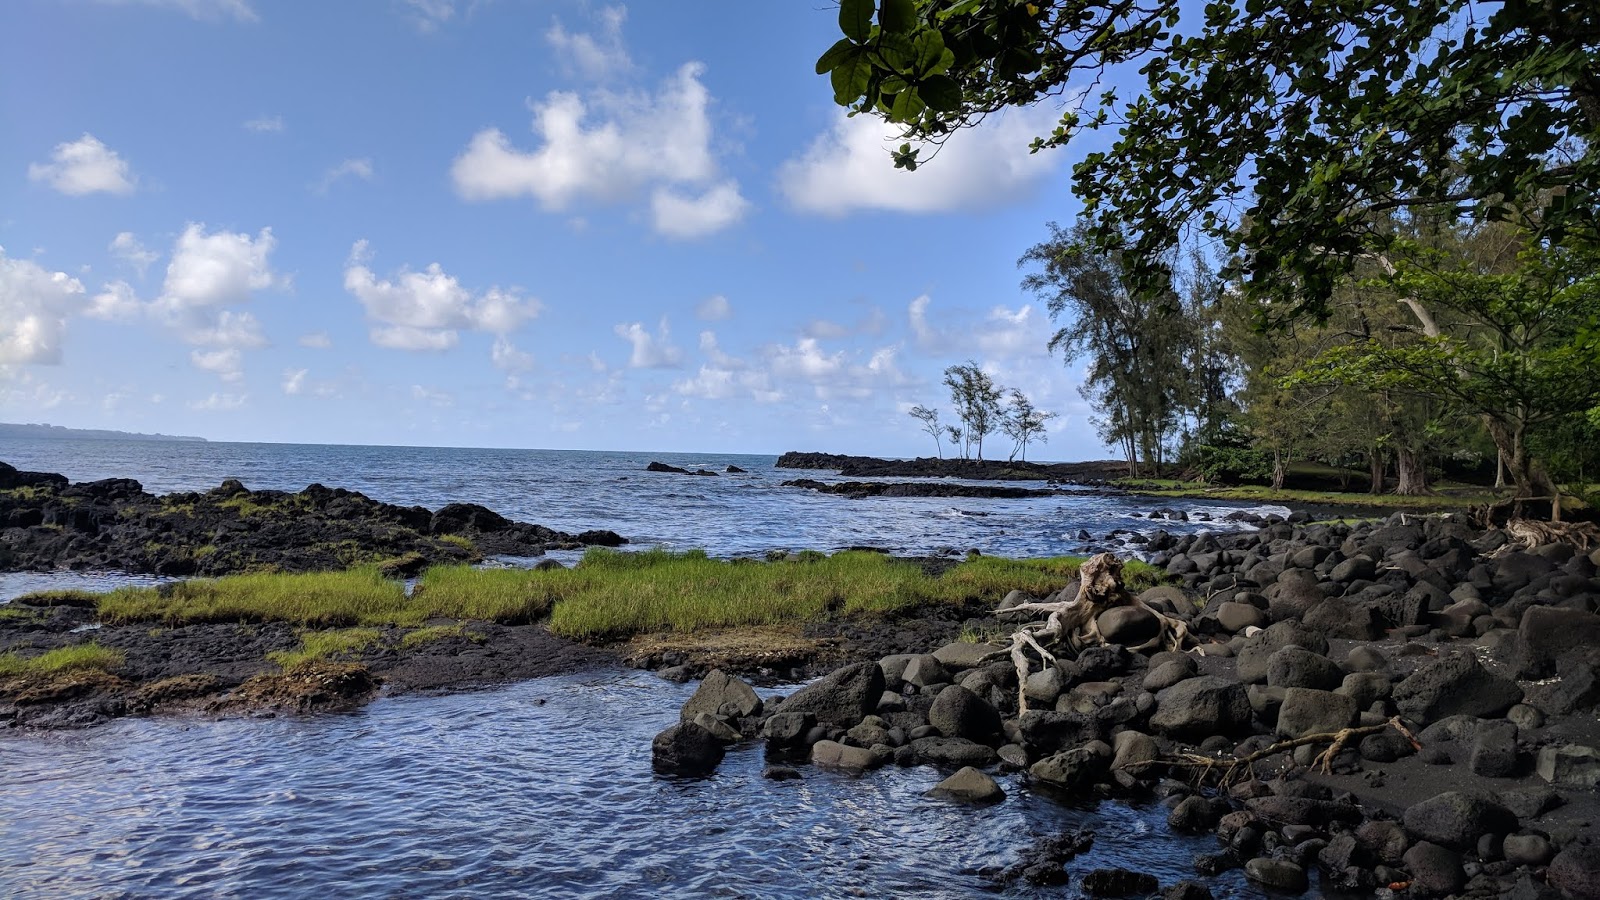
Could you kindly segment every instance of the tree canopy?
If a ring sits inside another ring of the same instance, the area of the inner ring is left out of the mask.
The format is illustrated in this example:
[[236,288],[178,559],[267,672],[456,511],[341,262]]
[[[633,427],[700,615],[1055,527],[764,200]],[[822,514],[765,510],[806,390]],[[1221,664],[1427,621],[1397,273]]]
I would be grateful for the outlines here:
[[[1514,219],[1541,241],[1600,246],[1600,3],[1574,0],[1210,0],[1192,21],[1181,16],[1177,0],[840,0],[841,38],[818,59],[817,72],[829,74],[837,103],[905,126],[907,142],[895,156],[897,165],[914,169],[922,160],[910,141],[939,143],[1003,108],[1057,98],[1064,108],[1059,127],[1033,142],[1036,149],[1066,145],[1086,131],[1115,131],[1110,149],[1088,153],[1074,168],[1073,190],[1085,205],[1093,235],[1108,248],[1122,243],[1134,287],[1159,292],[1170,277],[1170,252],[1196,228],[1222,242],[1247,294],[1274,302],[1259,307],[1266,320],[1306,313],[1323,316],[1337,283],[1370,253],[1387,251],[1393,234],[1381,221],[1417,209],[1475,221]],[[1127,77],[1142,83],[1130,99],[1102,86]]]

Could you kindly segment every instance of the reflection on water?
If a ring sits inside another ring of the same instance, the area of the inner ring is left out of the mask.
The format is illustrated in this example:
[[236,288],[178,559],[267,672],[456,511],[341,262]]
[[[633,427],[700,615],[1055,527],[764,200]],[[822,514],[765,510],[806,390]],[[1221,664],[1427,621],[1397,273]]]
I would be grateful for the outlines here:
[[[1214,850],[1214,839],[1167,836],[1163,809],[1105,804],[1097,812],[1073,809],[1033,793],[1015,776],[1000,777],[1009,798],[996,806],[975,809],[925,797],[942,775],[931,768],[887,769],[858,778],[806,768],[798,783],[761,779],[765,756],[758,746],[734,750],[710,779],[672,779],[650,774],[649,744],[693,689],[637,673],[546,678],[492,691],[385,699],[349,715],[232,721],[128,720],[87,732],[0,738],[7,787],[0,795],[0,883],[8,896],[304,897],[314,893],[333,896],[742,897],[969,897],[992,888],[975,870],[1009,864],[1034,837],[1086,825],[1097,831],[1094,850],[1071,865],[1075,882],[1092,867],[1122,865],[1156,874],[1165,885],[1189,875],[1192,854]],[[1008,896],[1033,896],[1025,884],[1005,891]]]

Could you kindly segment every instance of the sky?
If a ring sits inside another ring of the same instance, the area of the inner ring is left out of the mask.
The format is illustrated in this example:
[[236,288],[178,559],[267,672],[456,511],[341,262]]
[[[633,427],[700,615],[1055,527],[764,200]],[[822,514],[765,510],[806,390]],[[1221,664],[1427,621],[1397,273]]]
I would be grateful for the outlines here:
[[[1030,459],[1104,458],[1078,387],[1083,372],[1045,351],[1057,322],[1021,287],[1017,257],[1075,214],[1064,152],[1029,154],[1029,139],[1055,126],[1057,104],[1009,112],[959,136],[914,174],[892,168],[893,129],[870,117],[846,118],[813,62],[840,35],[830,3],[687,0],[609,5],[581,0],[6,0],[0,17],[0,420],[192,435],[236,441],[774,453],[794,449],[896,456],[933,455],[934,442],[905,411],[919,403],[951,413],[942,370],[970,359],[1056,417]],[[1010,453],[997,435],[985,455]]]

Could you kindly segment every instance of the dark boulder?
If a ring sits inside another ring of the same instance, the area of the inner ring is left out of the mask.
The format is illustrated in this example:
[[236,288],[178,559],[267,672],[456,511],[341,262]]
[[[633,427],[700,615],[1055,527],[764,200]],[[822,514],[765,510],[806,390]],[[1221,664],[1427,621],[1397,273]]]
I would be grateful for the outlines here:
[[957,737],[981,742],[990,738],[1000,730],[1001,716],[988,702],[962,687],[953,685],[940,692],[928,712],[929,723],[945,737]]
[[659,733],[652,742],[652,762],[656,771],[663,774],[695,775],[711,773],[720,764],[725,752],[722,744],[711,732],[691,722],[672,726]]
[[1249,726],[1253,712],[1244,688],[1237,683],[1217,676],[1202,676],[1183,681],[1158,693],[1156,697],[1156,710],[1150,721],[1151,727],[1162,734],[1174,737],[1202,738],[1222,734],[1230,734]]
[[1523,699],[1523,693],[1516,683],[1487,671],[1470,653],[1458,653],[1422,666],[1394,687],[1393,698],[1401,713],[1423,722],[1432,722],[1448,716],[1462,714],[1486,718],[1500,716]]
[[680,714],[682,721],[693,721],[698,714],[707,713],[713,716],[744,717],[759,715],[763,705],[761,700],[750,686],[741,680],[714,669],[707,674],[696,691],[684,705]]
[[1560,851],[1550,863],[1546,876],[1548,883],[1564,892],[1567,896],[1579,900],[1600,900],[1600,847],[1590,843],[1568,845]]
[[1326,657],[1296,646],[1280,649],[1268,659],[1267,684],[1272,687],[1295,688],[1309,688],[1322,691],[1330,691],[1340,686],[1344,676],[1338,666]]
[[1423,895],[1441,895],[1452,894],[1462,889],[1467,884],[1461,856],[1452,850],[1429,841],[1422,841],[1409,848],[1403,856],[1402,863],[1411,880],[1412,886]]
[[800,689],[781,704],[781,711],[787,713],[811,713],[819,724],[850,728],[874,711],[885,689],[883,673],[875,661],[846,666]]
[[1453,791],[1440,794],[1409,807],[1403,815],[1403,823],[1407,831],[1418,839],[1458,849],[1474,848],[1480,835],[1487,833],[1505,834],[1516,830],[1518,822],[1515,815],[1499,803],[1482,796]]

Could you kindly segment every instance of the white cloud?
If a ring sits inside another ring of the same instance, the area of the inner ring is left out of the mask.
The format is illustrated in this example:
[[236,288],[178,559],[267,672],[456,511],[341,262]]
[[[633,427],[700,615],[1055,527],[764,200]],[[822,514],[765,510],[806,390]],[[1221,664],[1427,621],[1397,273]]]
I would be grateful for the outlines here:
[[459,330],[475,330],[505,335],[540,314],[540,301],[495,286],[476,296],[434,262],[419,273],[403,267],[390,279],[379,279],[365,264],[369,256],[366,240],[354,244],[345,273],[344,288],[362,304],[372,325],[369,338],[379,346],[413,351],[450,349],[459,342]]
[[720,231],[740,220],[751,205],[740,195],[736,181],[728,180],[711,187],[697,197],[687,196],[673,188],[659,187],[652,192],[651,201],[652,219],[656,231],[668,237],[683,239],[697,238]]
[[454,405],[454,396],[447,392],[439,389],[431,388],[418,384],[412,384],[411,395],[414,400],[425,402],[437,407],[448,407]]
[[133,267],[142,279],[149,265],[159,259],[159,254],[144,247],[133,233],[124,231],[117,234],[108,247],[109,252]]
[[591,79],[602,80],[630,71],[633,65],[622,39],[622,29],[627,13],[625,6],[604,7],[598,14],[599,34],[569,33],[559,21],[554,22],[545,35],[546,42],[554,49],[568,68]]
[[191,223],[177,239],[167,269],[161,295],[150,306],[152,313],[160,320],[179,331],[185,342],[203,346],[243,348],[265,346],[259,322],[251,313],[227,308],[248,302],[255,292],[286,283],[272,270],[269,257],[276,244],[270,228],[263,228],[256,236],[222,231],[208,234],[204,225]]
[[298,344],[304,347],[315,349],[329,349],[333,346],[330,335],[324,331],[306,333],[298,338]]
[[682,361],[682,350],[671,343],[667,320],[663,318],[659,324],[657,332],[654,336],[638,322],[622,323],[615,326],[614,333],[632,345],[629,366],[633,368],[676,368]]
[[732,309],[728,300],[725,296],[718,294],[706,298],[697,304],[695,313],[697,318],[703,321],[723,321],[732,317]]
[[1054,128],[1060,113],[1040,105],[991,117],[982,125],[953,136],[938,153],[913,172],[894,168],[888,150],[904,143],[899,127],[872,116],[846,117],[844,113],[799,156],[784,163],[779,169],[778,188],[796,210],[839,217],[855,210],[886,210],[909,213],[927,213],[992,208],[1027,196],[1060,165],[1060,154],[1028,152],[1031,139]]
[[927,315],[932,299],[927,295],[921,295],[910,302],[908,309],[909,326],[918,348],[928,353],[949,354],[979,354],[993,360],[1017,359],[1046,356],[1052,328],[1033,304],[1022,304],[1015,311],[1003,306],[993,307],[981,324],[967,321],[941,327],[932,323]]
[[205,399],[187,404],[191,409],[202,411],[212,411],[221,412],[232,411],[242,408],[248,400],[248,394],[236,394],[224,392],[213,392]]
[[[649,191],[654,222],[663,233],[678,237],[695,236],[735,222],[747,206],[733,180],[719,180],[719,168],[711,149],[710,95],[699,79],[704,67],[698,62],[686,63],[654,93],[597,91],[586,99],[572,92],[552,92],[533,106],[533,129],[541,143],[534,151],[519,151],[502,131],[493,127],[476,133],[451,168],[456,191],[468,201],[532,197],[547,211],[562,212],[583,198],[610,204],[631,201]],[[685,187],[703,192],[690,197],[678,191]]]
[[86,293],[82,283],[63,272],[47,270],[30,260],[10,259],[0,247],[0,366],[25,363],[58,364],[62,357],[62,343],[68,317],[80,311],[86,303]]
[[298,369],[285,369],[283,375],[282,390],[285,395],[298,395],[304,391],[305,385],[309,370],[304,368]]
[[237,348],[232,346],[211,350],[198,349],[191,351],[190,358],[193,365],[198,369],[217,375],[225,381],[234,382],[241,380],[243,376],[241,351]]
[[28,172],[30,180],[45,183],[61,193],[77,196],[100,192],[126,195],[134,190],[135,181],[130,174],[130,166],[120,156],[91,134],[85,133],[79,140],[57,144],[49,163],[31,163]]
[[724,352],[719,345],[715,333],[709,331],[701,331],[699,345],[701,353],[707,360],[692,378],[678,381],[673,384],[673,390],[684,396],[715,400],[728,399],[743,391],[759,402],[768,403],[781,399],[782,394],[772,388],[769,373],[749,367],[748,363]]
[[144,306],[138,299],[133,288],[127,282],[118,280],[106,284],[100,293],[94,296],[85,312],[89,317],[107,320],[127,320],[137,316],[143,312]]
[[769,353],[770,364],[775,374],[786,376],[793,376],[815,381],[831,377],[844,370],[845,363],[843,351],[839,351],[830,355],[824,352],[815,338],[801,337],[793,347],[779,346],[772,348]]
[[268,116],[262,115],[246,121],[241,125],[247,130],[258,133],[278,133],[283,131],[285,127],[284,118],[280,115]]
[[455,0],[402,0],[408,17],[422,34],[431,33],[455,18],[457,12]]
[[26,370],[15,370],[0,362],[0,410],[19,411],[27,409],[42,410],[54,409],[74,397],[69,392],[55,388]]
[[370,158],[350,158],[342,161],[337,165],[329,169],[315,187],[316,193],[323,194],[328,192],[334,184],[345,178],[353,178],[365,181],[371,181],[374,175],[374,168]]
[[923,349],[931,351],[943,350],[944,336],[928,322],[926,313],[931,300],[930,295],[924,294],[913,299],[908,306],[908,320],[914,338]]
[[497,336],[491,348],[491,362],[498,369],[509,372],[516,372],[527,371],[533,367],[534,362],[532,355],[517,348],[505,335]]
[[247,0],[100,0],[100,2],[116,5],[134,4],[174,10],[184,13],[199,21],[216,21],[229,18],[241,22],[255,22],[260,19]]

